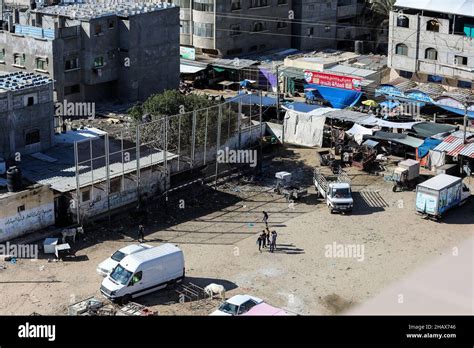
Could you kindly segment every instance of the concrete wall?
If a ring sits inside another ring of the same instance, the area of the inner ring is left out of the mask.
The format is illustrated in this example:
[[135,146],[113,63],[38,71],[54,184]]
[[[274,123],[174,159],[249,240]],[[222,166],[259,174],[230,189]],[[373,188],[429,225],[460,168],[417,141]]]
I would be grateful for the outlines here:
[[[9,158],[13,158],[17,152],[24,155],[45,150],[53,145],[54,129],[54,109],[52,84],[25,89],[24,90],[12,91],[5,91],[0,94],[0,157]],[[39,130],[40,134],[40,142],[33,144],[26,144],[26,134],[35,130]],[[26,106],[27,97],[33,97],[35,101],[35,105]]]
[[[0,243],[40,229],[53,225],[55,223],[54,204],[54,194],[47,186],[41,187],[16,193],[11,193],[0,195],[0,204],[2,208],[0,211]],[[24,206],[25,210],[19,211],[19,206]]]

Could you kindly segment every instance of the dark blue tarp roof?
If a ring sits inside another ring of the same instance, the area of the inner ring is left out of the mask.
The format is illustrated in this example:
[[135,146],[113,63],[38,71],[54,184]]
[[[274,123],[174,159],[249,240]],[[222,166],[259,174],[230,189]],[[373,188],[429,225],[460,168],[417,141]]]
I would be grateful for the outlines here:
[[[242,104],[247,105],[255,105],[253,104],[259,105],[260,103],[260,96],[256,94],[241,94],[234,97],[229,98],[228,101],[237,102],[242,99]],[[262,105],[265,106],[276,106],[277,102],[277,101],[276,97],[274,97],[262,96]]]
[[355,105],[359,100],[363,93],[358,91],[353,90],[349,90],[340,88],[328,87],[315,84],[309,84],[304,87],[316,88],[320,95],[332,105],[332,107],[339,109],[343,109]]
[[310,112],[316,109],[321,108],[321,106],[317,105],[312,105],[300,102],[292,102],[294,103],[289,103],[285,104],[286,107],[293,110],[306,113],[306,112]]
[[425,157],[429,152],[429,150],[433,149],[443,141],[436,139],[427,138],[422,145],[418,147],[418,157],[421,158]]

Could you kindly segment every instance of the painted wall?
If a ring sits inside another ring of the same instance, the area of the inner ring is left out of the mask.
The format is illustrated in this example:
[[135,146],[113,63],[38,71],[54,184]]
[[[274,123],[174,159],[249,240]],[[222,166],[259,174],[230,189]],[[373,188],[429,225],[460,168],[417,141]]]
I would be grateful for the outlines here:
[[[54,204],[54,193],[47,187],[43,186],[38,188],[17,193],[7,193],[0,197],[0,242],[6,241],[20,236],[27,233],[33,232],[52,225],[55,223]],[[22,206],[26,209],[22,211],[18,208]]]

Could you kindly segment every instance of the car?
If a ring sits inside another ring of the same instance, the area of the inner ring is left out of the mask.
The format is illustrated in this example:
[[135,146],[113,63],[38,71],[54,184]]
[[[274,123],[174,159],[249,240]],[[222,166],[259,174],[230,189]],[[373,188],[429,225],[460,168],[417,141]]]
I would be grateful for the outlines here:
[[235,316],[242,315],[247,312],[252,308],[257,305],[263,303],[262,299],[253,296],[247,295],[235,295],[221,304],[217,310],[209,315],[216,316]]
[[260,303],[251,308],[250,310],[243,314],[241,315],[246,316],[285,316],[290,315],[284,310],[280,308],[274,307],[266,303]]
[[113,253],[110,257],[99,264],[96,270],[98,274],[104,277],[111,273],[114,269],[120,262],[124,258],[129,255],[148,249],[152,248],[152,246],[145,244],[133,244],[122,248]]

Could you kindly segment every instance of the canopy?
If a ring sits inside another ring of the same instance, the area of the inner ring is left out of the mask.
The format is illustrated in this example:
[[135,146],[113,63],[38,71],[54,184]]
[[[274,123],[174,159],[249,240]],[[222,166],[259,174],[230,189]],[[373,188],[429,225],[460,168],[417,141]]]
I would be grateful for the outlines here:
[[428,139],[425,139],[422,145],[418,147],[418,157],[421,158],[422,158],[428,155],[430,151],[431,150],[437,147],[441,142],[440,140],[436,139],[426,138]]
[[354,137],[354,140],[360,145],[363,141],[363,136],[366,135],[371,135],[373,134],[373,130],[362,126],[357,124],[354,124],[352,128],[347,131],[346,133]]
[[421,10],[426,11],[439,12],[443,13],[454,14],[463,16],[468,15],[473,13],[473,5],[472,0],[409,0],[397,0],[395,4],[396,7],[403,7]]
[[193,74],[202,71],[206,69],[206,67],[201,67],[188,65],[184,64],[180,64],[180,73],[183,74]]
[[380,106],[384,107],[385,108],[392,109],[399,106],[401,104],[397,101],[385,101],[381,103],[380,102]]
[[440,124],[432,122],[424,122],[413,125],[413,129],[416,133],[419,136],[428,138],[432,136],[437,134],[451,132],[458,128],[457,127],[452,125],[444,124]]
[[355,105],[358,102],[362,95],[361,91],[330,87],[314,84],[309,84],[304,87],[307,88],[316,88],[323,98],[329,102],[334,108],[341,109]]

